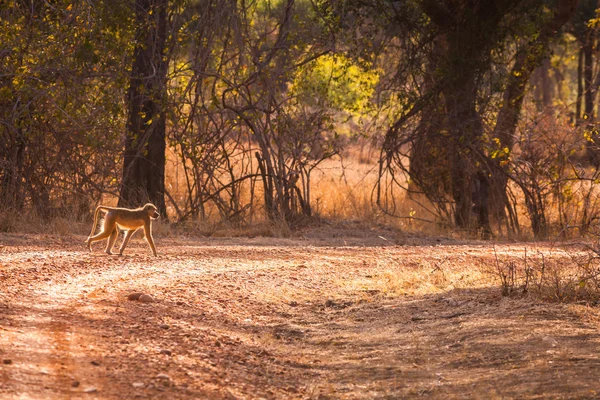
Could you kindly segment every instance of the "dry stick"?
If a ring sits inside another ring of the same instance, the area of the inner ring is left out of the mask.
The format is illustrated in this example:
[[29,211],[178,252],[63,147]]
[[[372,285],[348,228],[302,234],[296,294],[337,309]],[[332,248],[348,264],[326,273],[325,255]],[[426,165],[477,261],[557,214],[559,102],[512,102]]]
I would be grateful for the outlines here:
[[523,288],[523,292],[526,293],[528,289],[529,279],[529,275],[527,261],[527,247],[525,247],[524,250],[524,261],[525,267],[524,265],[525,271],[525,276],[526,278],[525,283]]
[[494,243],[493,248],[498,276],[500,277],[502,289],[502,295],[506,297],[509,293],[509,288],[508,277],[502,270],[498,257],[495,244]]

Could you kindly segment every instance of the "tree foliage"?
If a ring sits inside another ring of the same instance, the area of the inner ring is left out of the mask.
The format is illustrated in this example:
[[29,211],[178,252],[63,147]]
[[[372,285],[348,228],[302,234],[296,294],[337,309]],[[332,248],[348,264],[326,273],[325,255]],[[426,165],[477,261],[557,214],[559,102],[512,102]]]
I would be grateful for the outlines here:
[[44,215],[67,204],[81,206],[79,212],[88,211],[90,197],[115,190],[114,172],[120,157],[119,146],[124,111],[121,94],[126,75],[122,67],[129,41],[128,19],[120,13],[120,2],[99,2],[93,6],[89,3],[73,4],[66,2],[51,3],[10,1],[0,5],[0,72],[0,197],[4,206],[16,209],[31,208]]
[[[598,154],[595,104],[598,84],[596,2],[579,0],[459,0],[364,1],[352,0],[175,0],[106,0],[80,3],[63,0],[56,2],[5,1],[0,8],[0,200],[11,209],[51,215],[66,207],[85,218],[91,207],[105,196],[117,196],[121,204],[136,205],[149,199],[177,220],[223,220],[241,226],[260,216],[292,224],[315,214],[311,180],[324,161],[342,155],[363,126],[371,126],[370,138],[381,153],[374,203],[385,214],[404,217],[398,208],[403,198],[424,196],[427,218],[468,231],[485,234],[521,231],[521,205],[534,235],[544,237],[553,230],[548,210],[552,202],[559,204],[560,224],[568,225],[567,210],[575,206],[582,230],[597,216],[589,204],[595,185]],[[560,143],[552,153],[542,147],[549,143]],[[169,173],[184,178],[175,182]]]

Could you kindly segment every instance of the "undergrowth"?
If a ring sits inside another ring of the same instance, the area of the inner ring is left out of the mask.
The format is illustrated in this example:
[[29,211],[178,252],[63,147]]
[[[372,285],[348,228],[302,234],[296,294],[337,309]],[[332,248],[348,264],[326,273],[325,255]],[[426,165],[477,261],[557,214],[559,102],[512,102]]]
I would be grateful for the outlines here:
[[505,258],[498,254],[494,247],[494,253],[495,257],[493,265],[486,265],[487,272],[493,274],[499,282],[503,296],[510,296],[529,295],[546,301],[567,302],[574,302],[595,305],[600,304],[600,253],[597,243],[595,247],[585,245],[585,250],[571,250],[563,252],[559,255],[545,254],[540,251],[529,252],[525,249],[521,258]]

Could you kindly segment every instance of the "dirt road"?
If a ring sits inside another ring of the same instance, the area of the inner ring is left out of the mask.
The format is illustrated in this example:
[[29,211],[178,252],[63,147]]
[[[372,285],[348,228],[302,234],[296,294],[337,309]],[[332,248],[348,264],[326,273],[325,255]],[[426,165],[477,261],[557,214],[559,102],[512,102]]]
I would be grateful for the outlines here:
[[[169,399],[288,399],[467,398],[597,398],[600,394],[600,336],[597,308],[543,302],[526,297],[505,299],[481,266],[492,262],[492,245],[485,243],[392,240],[369,233],[355,237],[330,239],[299,237],[291,239],[255,238],[226,239],[156,238],[160,256],[152,258],[145,242],[134,239],[123,257],[105,255],[99,243],[91,254],[84,249],[82,237],[0,234],[0,399],[82,398],[99,399],[160,398]],[[507,257],[521,257],[525,245],[498,245],[495,250]],[[127,299],[134,292],[148,293],[155,301],[146,303]],[[556,257],[567,257],[561,250],[541,249]]]

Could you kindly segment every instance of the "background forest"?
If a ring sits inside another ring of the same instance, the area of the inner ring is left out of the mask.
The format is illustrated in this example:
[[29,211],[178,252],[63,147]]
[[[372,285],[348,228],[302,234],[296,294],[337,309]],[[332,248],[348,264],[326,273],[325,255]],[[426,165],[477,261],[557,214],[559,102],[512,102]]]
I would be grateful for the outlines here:
[[372,0],[141,0],[55,1],[19,0],[0,3],[0,231],[16,230],[25,218],[47,223],[58,217],[87,222],[94,207],[102,201],[130,207],[153,201],[170,221],[188,227],[225,226],[240,228],[263,222],[292,227],[321,218],[366,220],[393,224],[403,229],[448,228],[482,237],[499,236],[565,237],[591,233],[600,215],[597,193],[600,176],[600,148],[596,120],[600,75],[597,0]]

